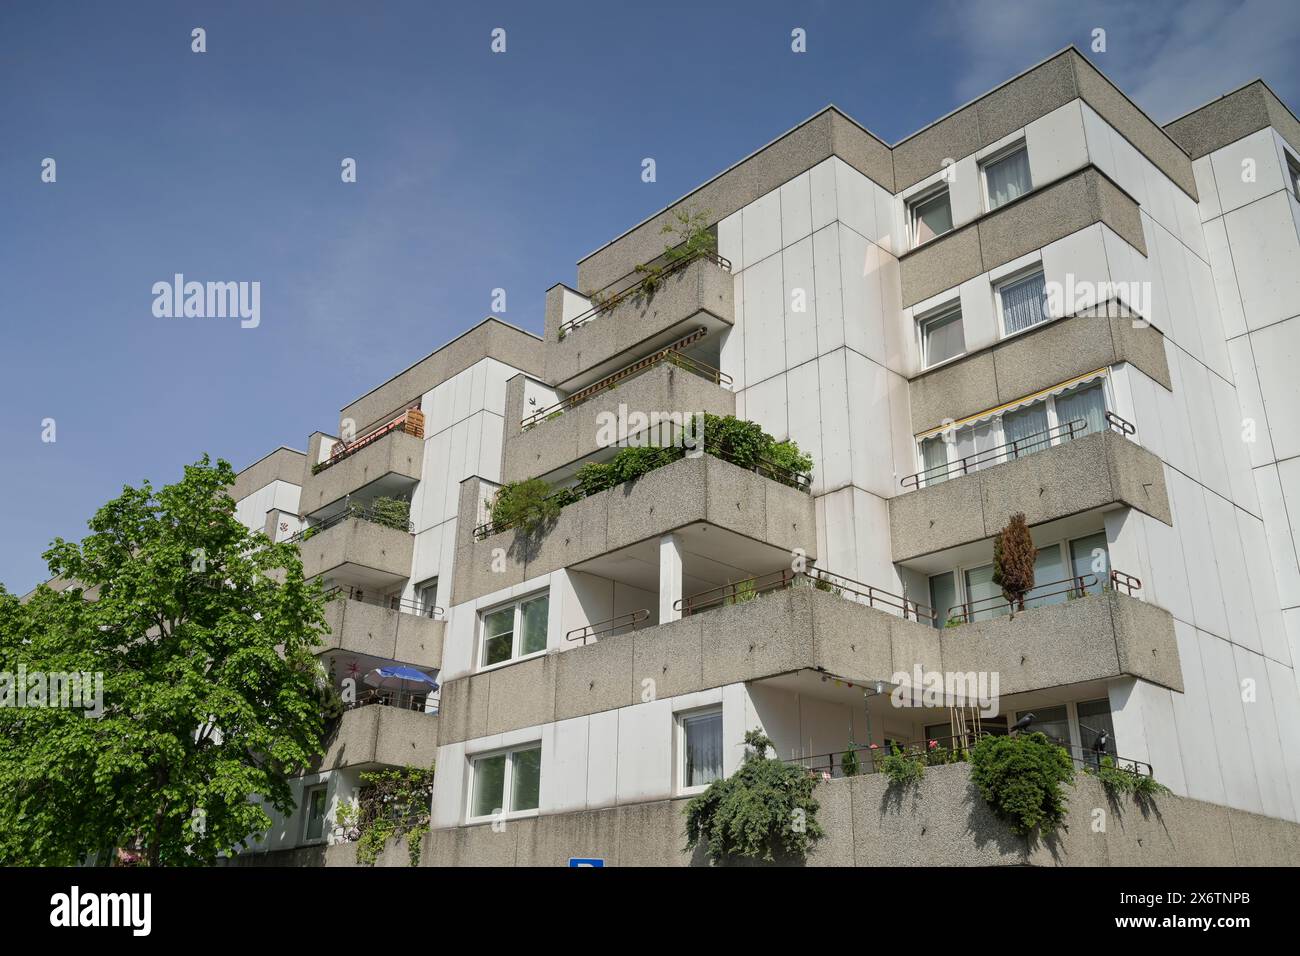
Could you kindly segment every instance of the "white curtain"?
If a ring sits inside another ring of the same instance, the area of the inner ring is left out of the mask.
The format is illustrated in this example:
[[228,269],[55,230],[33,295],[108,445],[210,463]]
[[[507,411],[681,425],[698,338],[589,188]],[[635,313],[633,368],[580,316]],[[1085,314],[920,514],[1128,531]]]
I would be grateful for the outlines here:
[[1022,280],[1007,285],[999,289],[1006,333],[1011,334],[1045,321],[1048,317],[1047,302],[1044,277],[1042,272]]
[[1084,424],[1083,430],[1074,432],[1074,437],[1104,430],[1106,409],[1102,383],[1096,382],[1072,389],[1057,396],[1055,400],[1058,424],[1062,427],[1063,435],[1069,432],[1063,427],[1069,422],[1082,420]]
[[947,457],[947,447],[941,435],[937,435],[922,441],[922,454],[924,471],[922,485],[928,486],[940,483],[946,480],[950,476],[946,473]]
[[687,718],[683,721],[686,746],[686,786],[706,785],[722,778],[722,714],[716,713]]
[[1030,188],[1030,176],[1027,151],[1022,149],[1005,158],[990,164],[985,168],[990,207],[994,209],[1028,192]]
[[965,351],[964,335],[960,313],[954,313],[948,316],[932,320],[925,325],[926,348],[926,361],[929,366],[961,354]]
[[1006,449],[1006,455],[1008,459],[1043,450],[1049,445],[1049,439],[1044,433],[1048,427],[1047,407],[1043,400],[1007,413],[1003,417],[1004,443],[1018,442],[1013,456],[1010,448]]

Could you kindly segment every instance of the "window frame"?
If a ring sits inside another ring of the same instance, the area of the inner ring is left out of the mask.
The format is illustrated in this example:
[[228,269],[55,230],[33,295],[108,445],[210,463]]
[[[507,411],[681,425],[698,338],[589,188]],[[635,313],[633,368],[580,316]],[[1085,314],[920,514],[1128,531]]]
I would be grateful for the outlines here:
[[[906,200],[907,221],[909,232],[909,248],[914,249],[951,233],[956,230],[956,223],[952,221],[952,198],[949,184],[946,179],[918,192]],[[919,219],[917,213],[921,208],[942,197],[946,199],[949,210],[950,228],[927,239],[921,239],[917,227]]]
[[[528,742],[467,755],[469,766],[465,819],[467,824],[482,823],[502,819],[507,820],[537,816],[540,812],[541,796],[541,780],[543,771],[542,744],[540,738]],[[538,751],[538,807],[519,809],[500,807],[500,812],[474,816],[474,803],[480,763],[499,756],[505,758],[502,786],[501,803],[506,804],[512,802],[516,754]]]
[[1023,137],[1016,141],[1012,143],[979,161],[979,166],[981,189],[984,213],[989,213],[1002,208],[1033,191],[1032,170],[1030,170],[1030,179],[1028,188],[1025,193],[996,206],[992,205],[991,197],[988,187],[988,168],[1010,158],[1017,153],[1024,152],[1026,157],[1026,164],[1028,168],[1028,155],[1027,142]]
[[[1105,410],[1112,413],[1116,404],[1110,375],[1106,374],[1072,384],[1066,391],[1100,382]],[[941,440],[945,430],[914,436],[914,460],[917,475],[926,472],[923,442],[938,436]],[[1006,444],[1003,411],[986,422],[993,427],[990,447],[999,447]],[[945,462],[950,466],[960,457],[956,453],[959,442],[955,437],[964,428],[971,428],[973,423],[952,427],[953,441],[941,441],[947,453]],[[1060,425],[1056,409],[1056,394],[1049,394],[1038,400],[1046,403],[1046,410],[1049,429],[1056,429]],[[965,476],[959,475],[948,475],[932,483],[936,484]],[[1051,447],[1056,447],[1062,443],[1061,435],[1053,436]],[[992,461],[980,466],[978,470],[1002,463]],[[921,484],[921,488],[931,487],[931,481],[927,480]],[[1029,407],[1030,403],[1021,407]]]
[[[439,575],[435,575],[416,584],[414,588],[414,600],[420,609],[420,615],[432,618],[431,608],[437,607],[437,591],[439,580]],[[427,601],[424,596],[426,591],[432,591],[432,601]]]
[[[545,654],[549,646],[549,588],[548,588],[478,610],[477,637],[476,670],[480,672],[508,665]],[[537,651],[531,651],[525,654],[520,653],[523,637],[522,622],[524,605],[543,598],[547,599],[548,624],[547,633],[547,644]],[[513,608],[513,619],[511,653],[506,659],[489,664],[484,662],[487,650],[488,635],[486,630],[488,617],[496,613]]]
[[[967,573],[988,567],[992,561],[991,557],[978,563],[964,563],[925,575],[927,599],[933,593],[931,579],[949,574],[953,575],[953,589],[956,599],[955,608],[968,602]],[[1074,568],[1071,547],[1072,543],[1106,532],[1104,527],[1095,530],[1058,537],[1035,547],[1039,552],[1053,547],[1057,548],[1061,566],[1070,578]],[[946,625],[949,608],[934,608],[936,615],[936,626],[940,628]],[[1106,545],[1107,566],[1112,568],[1109,536]],[[1099,584],[1107,584],[1106,580],[1099,580]]]
[[[328,782],[322,782],[304,787],[303,794],[303,804],[304,809],[302,839],[303,845],[312,845],[325,842],[327,838],[327,831],[326,826],[329,814],[328,791]],[[312,816],[312,800],[318,792],[322,797],[321,832],[319,836],[315,837],[310,836]]]
[[1040,321],[1013,332],[1007,332],[1002,296],[1002,290],[1040,275],[1043,279],[1044,293],[1046,297],[1046,278],[1043,266],[1040,260],[1032,266],[999,279],[991,284],[994,300],[994,305],[998,321],[999,341],[1007,340],[1047,325],[1056,318],[1046,311],[1046,304],[1044,305],[1045,317]]
[[[965,357],[969,353],[965,340],[964,316],[959,298],[934,309],[916,318],[919,347],[923,371],[928,371]],[[961,324],[963,344],[962,351],[956,354],[935,362],[930,361],[927,330],[930,325],[955,316]]]
[[[675,764],[675,794],[680,795],[691,795],[703,793],[710,784],[687,786],[686,781],[686,759],[687,755],[686,724],[690,719],[716,715],[721,720],[725,719],[722,704],[719,703],[674,713],[675,728],[674,739],[676,753]],[[725,754],[720,771],[720,780],[725,776]]]
[[1294,200],[1300,203],[1300,160],[1289,151],[1284,150],[1289,181],[1290,191]]

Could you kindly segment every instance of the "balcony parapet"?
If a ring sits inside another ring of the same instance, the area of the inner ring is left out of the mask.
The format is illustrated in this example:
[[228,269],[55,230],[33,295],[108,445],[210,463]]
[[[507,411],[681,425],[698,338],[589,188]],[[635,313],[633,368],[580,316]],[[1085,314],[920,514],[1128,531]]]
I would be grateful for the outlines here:
[[412,766],[428,767],[433,764],[439,743],[439,717],[405,708],[377,705],[358,707],[343,712],[328,738],[326,751],[313,769],[317,771],[334,770],[348,767],[385,766],[397,767]]
[[369,577],[380,577],[390,584],[409,576],[413,554],[414,539],[410,529],[393,527],[359,516],[349,510],[334,520],[305,529],[292,539],[298,544],[305,578],[327,577],[349,568],[355,568],[370,572]]
[[[723,416],[735,414],[735,395],[727,388],[730,378],[669,348],[622,371],[549,408],[539,410],[524,418],[515,417],[522,411],[523,377],[512,380],[507,397],[507,433],[504,440],[503,473],[506,482],[544,475],[598,453],[608,442],[606,423],[611,415],[620,421],[619,410],[641,412],[647,416],[647,429],[654,426],[648,419],[654,414],[687,416],[703,412]],[[630,424],[624,429],[630,437],[642,430]]]
[[338,597],[327,605],[325,615],[329,632],[316,652],[321,653],[335,649],[408,664],[422,668],[437,668],[441,666],[445,621],[403,609],[395,609],[344,597]]
[[583,387],[677,340],[700,325],[712,333],[734,325],[734,285],[728,260],[712,255],[698,255],[670,265],[656,277],[653,290],[632,278],[614,285],[611,295],[584,313],[561,324],[558,313],[548,309],[546,336],[547,380],[566,390]]
[[892,561],[899,562],[967,543],[988,539],[1000,531],[1014,513],[1023,512],[1030,526],[1094,509],[1119,506],[1135,508],[1171,526],[1172,518],[1162,463],[1157,456],[1117,433],[1108,430],[1057,444],[1035,453],[889,499]]
[[569,503],[549,527],[530,534],[520,529],[501,530],[477,524],[487,483],[477,477],[462,481],[454,581],[454,603],[462,603],[525,580],[585,561],[687,526],[704,523],[789,551],[799,547],[814,560],[817,551],[814,501],[804,489],[787,485],[709,455],[682,458],[630,481]]
[[[357,492],[374,482],[386,478],[396,478],[403,485],[415,483],[421,479],[424,450],[422,417],[417,426],[411,418],[412,410],[382,428],[350,443],[335,442],[333,446],[336,450],[327,458],[310,468],[304,478],[299,511],[305,515],[312,514]],[[310,453],[317,454],[318,443],[315,438]]]
[[603,638],[597,642],[452,680],[441,689],[441,742],[452,743],[640,703],[644,679],[653,679],[658,697],[664,698],[812,668],[862,683],[889,682],[896,673],[913,674],[916,667],[937,672],[999,672],[1002,696],[1128,675],[1181,691],[1182,681],[1172,617],[1162,609],[1111,590],[985,622],[940,629],[864,602],[859,595],[821,591],[805,579],[806,586],[786,587],[669,622]]

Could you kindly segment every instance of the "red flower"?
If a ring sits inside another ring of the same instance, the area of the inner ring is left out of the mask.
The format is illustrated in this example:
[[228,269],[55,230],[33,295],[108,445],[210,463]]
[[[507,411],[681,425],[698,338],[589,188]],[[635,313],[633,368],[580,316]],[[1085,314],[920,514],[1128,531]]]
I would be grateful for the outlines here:
[[930,749],[935,749],[938,745],[938,741],[933,739],[928,742]]

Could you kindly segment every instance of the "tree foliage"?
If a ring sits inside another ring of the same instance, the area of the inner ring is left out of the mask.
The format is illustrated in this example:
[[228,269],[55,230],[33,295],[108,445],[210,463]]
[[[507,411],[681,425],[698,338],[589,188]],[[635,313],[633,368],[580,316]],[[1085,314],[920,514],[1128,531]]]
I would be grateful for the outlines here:
[[1013,610],[1023,611],[1025,607],[1024,595],[1034,587],[1035,575],[1036,550],[1024,514],[1019,512],[1011,517],[1008,523],[994,539],[994,561],[993,582],[1001,587],[1003,596],[1012,606]]
[[102,713],[97,718],[70,707],[0,707],[0,864],[70,865],[92,853],[109,860],[115,848],[136,845],[150,865],[207,864],[272,824],[256,795],[283,813],[294,809],[288,778],[320,752],[324,728],[321,710],[322,674],[311,653],[325,624],[320,585],[304,581],[296,547],[251,532],[237,520],[227,489],[236,479],[229,463],[204,459],[185,468],[183,480],[156,490],[148,483],[126,488],[89,520],[90,534],[78,544],[57,538],[43,557],[66,590],[40,586],[25,605],[0,590],[0,671],[102,674]]
[[741,768],[729,778],[713,782],[705,791],[692,799],[686,806],[687,852],[702,844],[710,860],[717,864],[746,858],[768,862],[801,860],[824,831],[815,817],[820,805],[812,796],[817,780],[805,769],[766,756],[773,743],[760,731],[754,730],[745,734],[746,751]]

